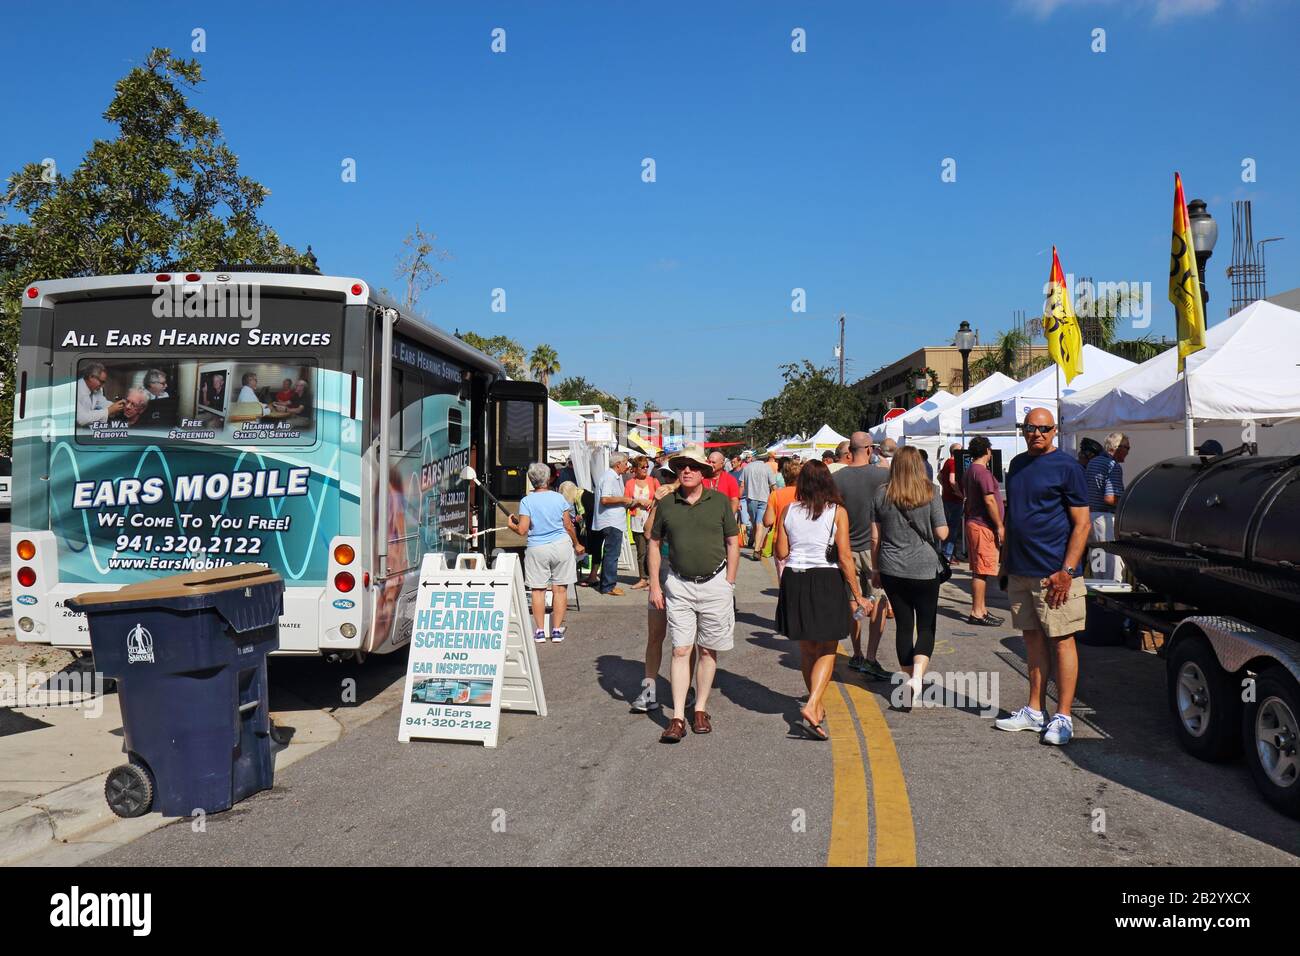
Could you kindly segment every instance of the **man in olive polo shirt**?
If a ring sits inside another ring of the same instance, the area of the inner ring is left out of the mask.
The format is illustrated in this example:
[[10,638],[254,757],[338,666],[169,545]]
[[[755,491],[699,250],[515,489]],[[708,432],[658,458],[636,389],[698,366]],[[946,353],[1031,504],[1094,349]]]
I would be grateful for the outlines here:
[[[717,666],[717,651],[732,649],[735,620],[734,593],[739,557],[738,530],[735,514],[728,496],[702,486],[713,470],[700,447],[688,446],[669,461],[679,480],[678,490],[657,502],[650,532],[651,545],[648,555],[651,605],[665,610],[673,650],[671,676],[673,715],[660,741],[676,744],[686,736],[685,701],[691,682],[690,655],[698,644],[699,657],[696,669],[696,699],[692,728],[697,735],[712,732],[707,703]],[[660,587],[661,541],[669,541],[669,573]]]

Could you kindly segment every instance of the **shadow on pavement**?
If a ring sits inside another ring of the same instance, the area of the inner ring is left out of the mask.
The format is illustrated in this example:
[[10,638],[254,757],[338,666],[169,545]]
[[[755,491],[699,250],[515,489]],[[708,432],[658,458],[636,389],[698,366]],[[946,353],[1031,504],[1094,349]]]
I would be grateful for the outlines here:
[[[1159,801],[1291,853],[1300,855],[1300,830],[1294,821],[1271,808],[1258,793],[1241,760],[1218,764],[1205,763],[1184,752],[1176,740],[1168,707],[1164,659],[1124,647],[1102,647],[1079,644],[1080,671],[1074,718],[1094,730],[1101,737],[1077,737],[1060,752],[1084,770]],[[1017,635],[1002,640],[1007,653],[999,655],[1006,663],[1017,662],[1023,674],[1025,655],[1023,639]],[[1019,707],[1027,688],[1013,676],[1002,696]],[[1049,707],[1055,704],[1055,684],[1049,684]]]
[[371,655],[361,664],[351,661],[331,663],[320,657],[272,657],[268,659],[270,700],[270,710],[280,712],[318,709],[331,712],[344,707],[354,707],[372,699],[405,678],[407,654],[404,649],[388,655]]

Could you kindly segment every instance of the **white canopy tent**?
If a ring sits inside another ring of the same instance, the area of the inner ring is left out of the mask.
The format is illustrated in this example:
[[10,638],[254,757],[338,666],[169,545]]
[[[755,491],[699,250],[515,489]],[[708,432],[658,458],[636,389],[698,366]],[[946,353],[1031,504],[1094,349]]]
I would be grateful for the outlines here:
[[915,421],[931,413],[936,413],[957,401],[958,397],[943,389],[937,391],[921,403],[903,413],[879,424],[869,430],[874,442],[880,442],[889,437],[897,441],[903,438],[907,423]]
[[835,450],[838,445],[848,440],[846,436],[840,434],[825,423],[809,440],[814,451],[818,453],[828,450]]
[[1062,425],[1062,431],[1069,431],[1070,424],[1063,422],[1058,405],[1058,395],[1063,398],[1106,380],[1135,367],[1135,363],[1085,343],[1083,350],[1083,371],[1067,384],[1059,366],[1053,362],[1050,366],[981,403],[967,406],[962,412],[962,427],[965,434],[990,434],[1017,435],[1017,426],[1032,407],[1048,408]]
[[804,436],[795,435],[783,439],[766,448],[769,453],[780,456],[795,454],[809,447]]
[[547,446],[566,445],[569,441],[585,441],[584,420],[553,400],[548,399]]
[[1002,391],[1015,384],[1015,380],[1001,373],[995,373],[976,383],[967,391],[957,396],[955,401],[942,408],[930,411],[905,424],[904,436],[908,443],[913,443],[913,437],[961,435],[961,410],[967,406],[985,401]]
[[[1261,454],[1293,454],[1300,451],[1300,313],[1260,299],[1206,331],[1206,348],[1189,356],[1186,363],[1196,443],[1214,438],[1227,450],[1249,440],[1258,441]],[[1177,347],[1061,400],[1061,411],[1071,441],[1087,433],[1099,438],[1116,429],[1133,433],[1126,470],[1130,475],[1151,462],[1184,454],[1184,384],[1177,372]]]
[[[1189,356],[1186,362],[1193,417],[1199,420],[1230,421],[1300,417],[1300,313],[1261,299],[1206,331],[1206,348]],[[1068,421],[1083,429],[1183,422],[1184,415],[1184,386],[1177,373],[1177,350],[1173,347],[1150,360],[1071,396],[1063,405]]]
[[954,401],[940,408],[926,412],[904,423],[902,443],[925,451],[936,475],[947,456],[947,447],[961,438],[961,410],[971,404],[977,404],[1014,385],[1015,380],[1001,373],[996,372],[974,384],[970,389],[954,397]]

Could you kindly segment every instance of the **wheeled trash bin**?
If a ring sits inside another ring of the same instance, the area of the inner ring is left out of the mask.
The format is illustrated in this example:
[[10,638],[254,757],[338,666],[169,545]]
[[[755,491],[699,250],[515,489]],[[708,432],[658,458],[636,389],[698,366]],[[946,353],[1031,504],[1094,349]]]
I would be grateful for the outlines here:
[[196,811],[217,812],[274,784],[267,683],[267,654],[279,648],[279,619],[283,609],[283,580],[262,565],[244,564],[148,580],[115,590],[85,593],[65,602],[68,608],[87,615],[95,668],[117,683],[128,763],[110,770],[105,786],[106,801],[117,816],[135,817],[155,808],[165,816],[192,816]]

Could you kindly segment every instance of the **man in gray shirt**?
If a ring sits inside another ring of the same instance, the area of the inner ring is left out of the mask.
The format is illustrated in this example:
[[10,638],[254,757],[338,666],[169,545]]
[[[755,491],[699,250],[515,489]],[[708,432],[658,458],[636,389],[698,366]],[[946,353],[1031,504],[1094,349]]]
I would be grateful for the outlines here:
[[751,548],[759,537],[758,529],[762,528],[762,521],[769,496],[776,486],[775,476],[767,462],[770,455],[765,452],[756,456],[742,471],[742,496],[747,500],[751,525],[754,530],[751,542],[750,558],[755,561],[760,560],[760,554]]
[[[850,543],[863,594],[872,594],[871,537],[876,492],[889,480],[890,472],[886,469],[869,465],[874,449],[869,433],[858,431],[851,436],[849,444],[851,462],[835,472],[833,479],[843,499],[850,523]],[[883,633],[886,602],[878,599],[868,622],[868,647],[864,658],[861,646],[861,622],[855,619],[851,636],[854,653],[848,666],[863,673],[873,680],[888,680],[892,675],[877,662],[877,651]]]

